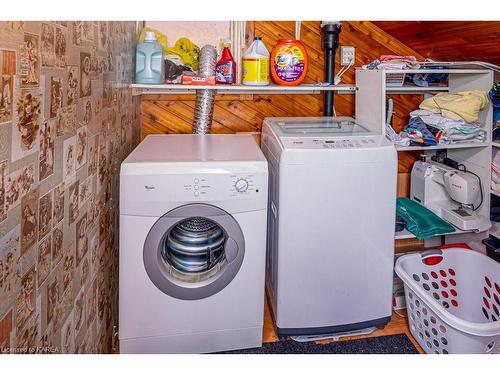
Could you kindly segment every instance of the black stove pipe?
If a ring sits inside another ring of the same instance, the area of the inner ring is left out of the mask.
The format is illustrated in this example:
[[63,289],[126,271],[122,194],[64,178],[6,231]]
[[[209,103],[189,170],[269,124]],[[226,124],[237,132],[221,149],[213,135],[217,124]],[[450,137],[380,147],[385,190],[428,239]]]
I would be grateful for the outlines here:
[[[321,25],[322,33],[322,46],[324,50],[325,72],[325,82],[332,84],[334,84],[335,70],[335,58],[336,50],[339,44],[339,34],[341,30],[341,26],[340,23],[325,23]],[[323,106],[324,116],[333,116],[334,100],[334,95],[333,91],[325,91],[323,101]]]

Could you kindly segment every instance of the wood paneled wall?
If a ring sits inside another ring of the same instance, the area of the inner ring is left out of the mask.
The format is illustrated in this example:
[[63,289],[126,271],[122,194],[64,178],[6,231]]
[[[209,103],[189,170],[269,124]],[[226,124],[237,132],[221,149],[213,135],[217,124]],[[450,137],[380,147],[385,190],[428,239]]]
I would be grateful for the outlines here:
[[[217,95],[212,128],[213,133],[260,132],[263,119],[269,116],[322,116],[322,95]],[[142,97],[141,111],[142,121],[142,136],[161,133],[191,133],[195,103],[195,95],[151,95]],[[365,64],[383,54],[412,54],[422,59],[420,55],[370,22],[343,22],[340,37],[340,45],[351,45],[356,47],[356,67]],[[301,39],[307,47],[309,58],[309,68],[305,83],[323,81],[323,52],[321,46],[320,22],[310,22],[304,21],[301,30]],[[250,33],[261,37],[270,51],[278,40],[284,38],[293,38],[295,34],[295,23],[291,21],[260,21],[249,24]],[[413,96],[396,96],[395,106],[394,123],[398,129],[404,126],[409,112],[417,107],[422,98]],[[335,94],[335,106],[337,115],[354,115],[354,96],[347,94]],[[354,83],[354,69],[350,69],[343,77],[343,83]],[[336,70],[340,69],[338,62]]]
[[437,60],[452,61],[471,61],[475,60],[484,61],[500,65],[500,22],[476,21],[407,21],[403,22],[387,21],[378,21],[373,23],[425,57],[430,57]]

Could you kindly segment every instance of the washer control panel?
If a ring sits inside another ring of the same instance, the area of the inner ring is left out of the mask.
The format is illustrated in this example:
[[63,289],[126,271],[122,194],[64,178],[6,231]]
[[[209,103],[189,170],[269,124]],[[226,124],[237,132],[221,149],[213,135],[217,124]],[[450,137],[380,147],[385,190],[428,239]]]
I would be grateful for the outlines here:
[[321,140],[313,140],[314,144],[323,148],[332,149],[342,149],[357,148],[374,146],[377,144],[373,138],[363,138],[361,139],[343,139]]
[[358,137],[352,137],[344,138],[340,137],[318,138],[285,139],[283,142],[286,148],[295,149],[344,149],[367,148],[379,147],[383,139],[379,136],[360,136]]

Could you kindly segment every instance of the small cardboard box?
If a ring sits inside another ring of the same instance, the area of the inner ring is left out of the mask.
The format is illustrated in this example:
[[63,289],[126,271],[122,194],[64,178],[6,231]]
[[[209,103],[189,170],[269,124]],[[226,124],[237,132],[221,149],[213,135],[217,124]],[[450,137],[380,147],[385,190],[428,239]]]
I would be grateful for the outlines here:
[[183,75],[181,81],[182,85],[215,85],[215,76],[206,77],[202,77],[187,75]]

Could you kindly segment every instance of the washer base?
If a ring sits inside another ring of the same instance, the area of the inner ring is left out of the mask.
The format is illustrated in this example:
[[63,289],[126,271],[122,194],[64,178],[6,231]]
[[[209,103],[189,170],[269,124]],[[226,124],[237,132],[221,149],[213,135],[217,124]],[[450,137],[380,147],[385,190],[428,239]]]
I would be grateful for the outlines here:
[[392,316],[388,316],[377,319],[361,322],[340,325],[320,327],[285,328],[277,327],[277,332],[279,336],[300,336],[323,335],[328,335],[341,333],[363,329],[368,328],[377,327],[377,328],[385,326],[390,320]]

